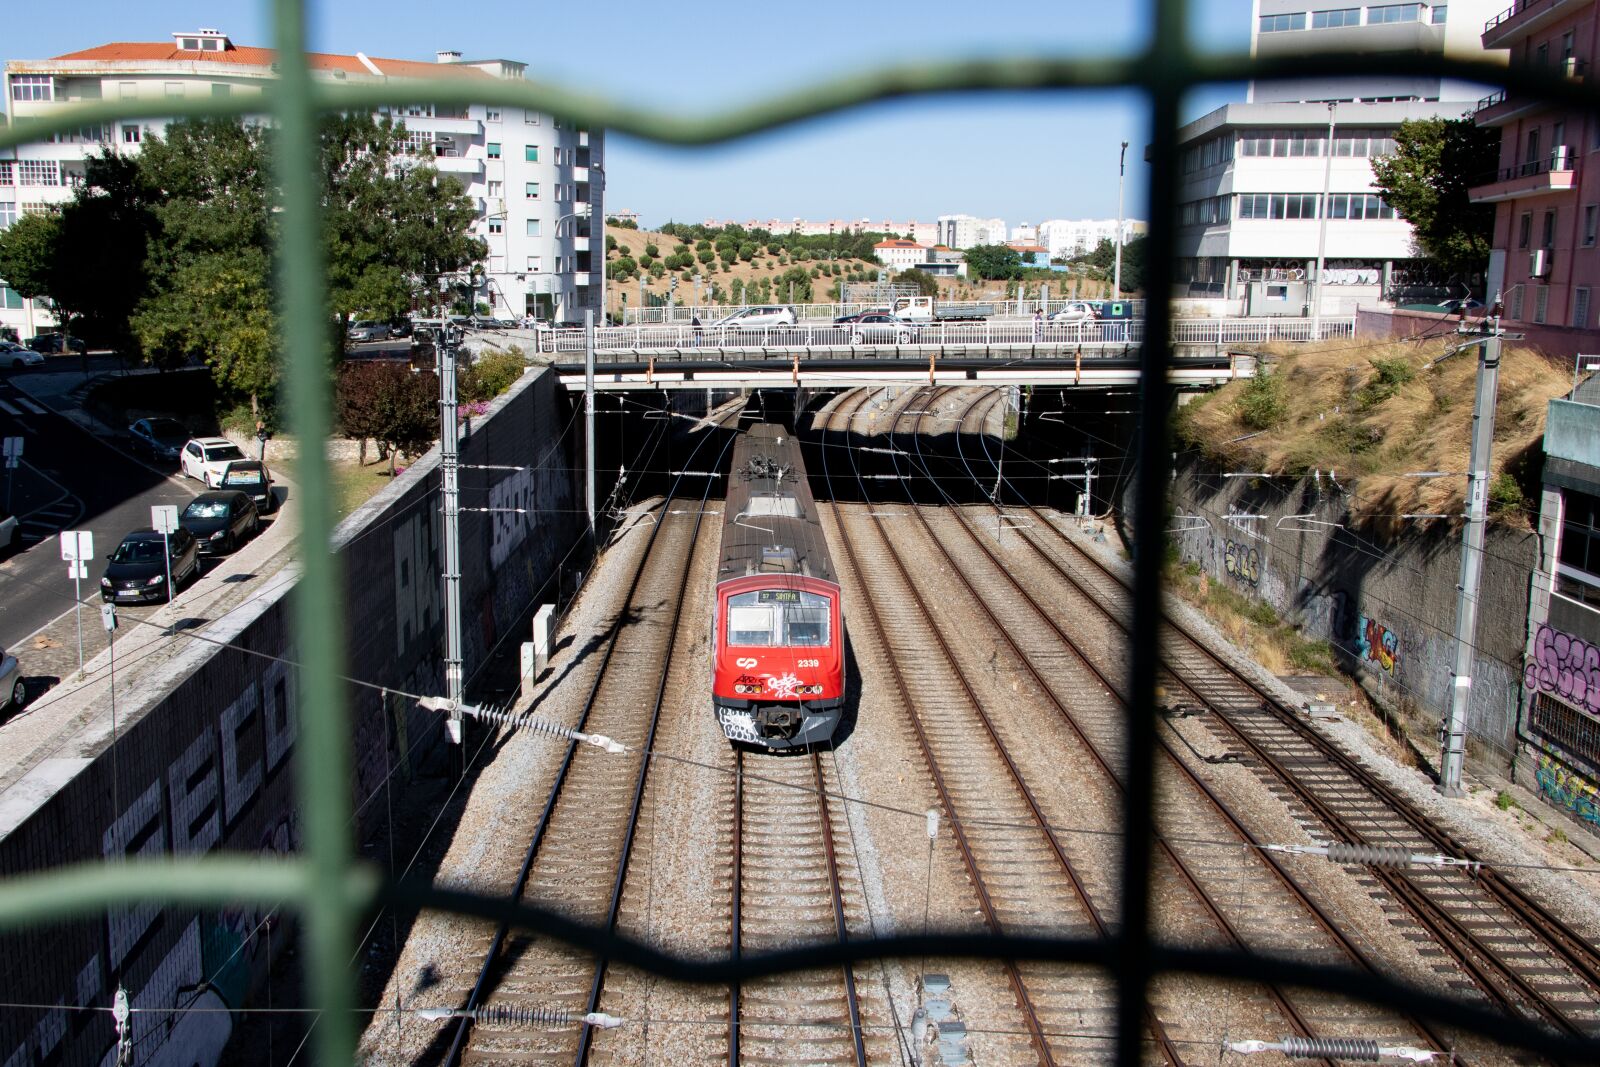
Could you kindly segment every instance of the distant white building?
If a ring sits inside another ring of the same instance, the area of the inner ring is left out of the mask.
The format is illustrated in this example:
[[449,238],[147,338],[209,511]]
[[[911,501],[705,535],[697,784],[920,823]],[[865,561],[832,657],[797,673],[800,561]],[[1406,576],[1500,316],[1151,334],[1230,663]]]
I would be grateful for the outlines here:
[[1038,228],[1026,221],[1011,228],[1009,243],[1031,245],[1038,242]]
[[[603,133],[576,128],[549,115],[513,107],[405,104],[405,78],[450,76],[483,83],[524,77],[525,63],[498,59],[463,61],[459,52],[441,51],[434,63],[321,53],[308,56],[314,79],[343,83],[394,86],[396,101],[375,113],[404,123],[411,152],[421,161],[459,178],[479,213],[472,231],[487,242],[486,291],[479,294],[499,316],[516,317],[531,313],[561,321],[581,321],[584,308],[599,308],[604,258],[590,251],[603,245]],[[5,98],[13,120],[32,118],[87,100],[142,102],[260,95],[276,77],[275,56],[269,49],[237,45],[224,33],[209,29],[173,34],[169,41],[111,43],[43,60],[11,60],[5,65]],[[0,228],[26,213],[47,210],[68,200],[85,179],[85,160],[105,149],[136,154],[144,136],[165,131],[167,119],[127,119],[18,148],[13,160],[0,161]],[[28,334],[49,323],[49,317],[0,284],[0,321]]]
[[940,215],[937,221],[937,242],[957,250],[962,250],[979,245],[1005,244],[1007,240],[1007,225],[1004,219],[998,218],[984,219],[962,214],[958,215]]
[[[1048,248],[1051,258],[1064,258],[1086,254],[1097,248],[1102,240],[1117,241],[1118,223],[1116,219],[1052,219],[1038,225],[1035,243]],[[1143,220],[1124,218],[1121,231],[1123,244],[1148,231],[1148,224]]]
[[895,270],[900,270],[918,267],[929,258],[930,247],[915,242],[902,239],[892,239],[875,243],[874,252],[879,262]]

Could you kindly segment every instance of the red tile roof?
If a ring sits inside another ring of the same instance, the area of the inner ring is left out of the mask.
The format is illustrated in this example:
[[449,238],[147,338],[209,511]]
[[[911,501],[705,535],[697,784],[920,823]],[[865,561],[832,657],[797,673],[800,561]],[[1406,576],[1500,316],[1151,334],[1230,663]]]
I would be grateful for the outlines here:
[[920,249],[925,247],[916,242],[902,239],[889,239],[891,240],[880,241],[874,245],[874,249],[893,248],[915,248]]
[[[199,51],[178,49],[173,42],[116,42],[54,57],[52,62],[88,61],[111,62],[192,62],[222,65],[266,67],[275,61],[275,50],[255,47],[233,46],[224,51]],[[491,78],[488,72],[472,66],[368,57],[386,75],[397,77],[457,76]],[[349,73],[371,76],[371,71],[354,55],[308,53],[308,61],[313,70],[342,70]]]

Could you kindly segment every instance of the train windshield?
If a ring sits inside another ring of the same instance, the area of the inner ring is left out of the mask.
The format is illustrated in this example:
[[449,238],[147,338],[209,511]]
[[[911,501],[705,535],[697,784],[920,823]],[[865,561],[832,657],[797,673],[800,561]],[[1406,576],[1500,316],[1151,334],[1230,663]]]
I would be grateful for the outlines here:
[[829,641],[830,599],[824,595],[793,589],[751,591],[730,596],[728,604],[727,643],[731,646],[803,647],[828,645]]

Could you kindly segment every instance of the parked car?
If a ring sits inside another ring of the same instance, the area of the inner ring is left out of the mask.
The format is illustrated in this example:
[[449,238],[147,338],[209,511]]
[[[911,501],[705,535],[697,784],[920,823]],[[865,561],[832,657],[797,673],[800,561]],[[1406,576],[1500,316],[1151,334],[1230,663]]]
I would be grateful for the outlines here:
[[57,333],[44,333],[28,339],[26,347],[41,354],[78,353],[86,353],[87,349],[86,342],[79,338],[67,336]]
[[44,355],[9,341],[0,341],[0,364],[8,365],[13,369],[23,369],[27,367],[44,365],[45,360]]
[[798,321],[794,308],[779,306],[757,306],[743,309],[733,313],[712,324],[713,326],[738,328],[792,325]]
[[905,344],[914,342],[918,331],[917,325],[882,312],[863,313],[853,322],[844,325],[849,332],[849,340],[852,345],[875,343],[892,343]]
[[15,544],[19,524],[15,516],[0,507],[0,551],[8,550]]
[[1063,308],[1050,314],[1049,318],[1050,322],[1070,324],[1091,322],[1096,318],[1094,308],[1086,301],[1071,301]]
[[130,450],[137,455],[143,455],[154,461],[177,461],[184,446],[191,436],[187,428],[172,418],[156,417],[139,420],[129,426]]
[[209,488],[215,488],[223,471],[229,463],[247,458],[241,450],[229,440],[219,437],[194,438],[185,444],[179,459],[181,472],[186,476],[201,481]]
[[180,515],[179,526],[192,534],[197,541],[200,554],[224,554],[233,552],[242,542],[254,537],[259,530],[259,515],[254,503],[245,493],[235,490],[218,490],[201,494],[192,500]]
[[236,490],[250,497],[260,514],[270,514],[275,508],[275,499],[271,490],[272,482],[270,471],[264,463],[256,460],[242,460],[229,463],[223,471],[218,482],[218,488],[222,490]]
[[198,545],[194,534],[181,527],[165,536],[152,528],[144,528],[130,532],[107,558],[108,564],[100,580],[101,597],[105,602],[132,603],[151,601],[170,602],[179,588],[199,575]]
[[26,702],[26,687],[21,675],[19,661],[5,650],[0,648],[0,706],[9,711],[16,711]]
[[360,320],[352,323],[347,330],[347,339],[353,343],[357,343],[386,340],[391,337],[392,332],[388,323],[372,320]]

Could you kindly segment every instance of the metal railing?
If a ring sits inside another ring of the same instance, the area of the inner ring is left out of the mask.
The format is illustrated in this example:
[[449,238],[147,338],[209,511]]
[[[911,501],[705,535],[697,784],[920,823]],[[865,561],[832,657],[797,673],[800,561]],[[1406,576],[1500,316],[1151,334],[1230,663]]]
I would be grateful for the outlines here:
[[[785,307],[794,310],[797,320],[831,323],[838,317],[886,307],[888,300],[847,302],[793,303],[778,298],[768,302],[720,305],[710,304],[675,303],[670,310],[665,307],[665,300],[646,291],[650,306],[642,308],[631,306],[624,309],[624,325],[675,323],[688,325],[697,317],[703,325],[709,326],[737,312],[754,307]],[[1038,297],[1038,285],[1032,285],[1035,296],[1022,298],[954,300],[939,300],[938,306],[950,312],[973,311],[987,308],[987,318],[1030,318],[1036,310],[1046,314],[1063,309],[1069,303],[1084,301],[1097,304],[1101,298],[1078,298],[1064,296],[1059,288],[1052,284],[1049,297]],[[1133,318],[1144,314],[1144,299],[1127,299],[1120,302],[1131,306]]]
[[[1530,1023],[1388,978],[1229,951],[1176,947],[1159,941],[1152,926],[1154,775],[1168,477],[1171,346],[1154,342],[1139,347],[1141,383],[1134,451],[1141,457],[1131,502],[1134,565],[1124,758],[1125,795],[1116,889],[1121,904],[1114,936],[1096,939],[934,933],[869,939],[710,962],[672,955],[611,931],[579,925],[548,907],[389,878],[356,858],[351,835],[351,763],[342,642],[311,637],[345,633],[343,585],[330,545],[333,494],[324,450],[304,447],[298,464],[301,578],[292,605],[300,693],[294,779],[305,848],[301,856],[190,855],[84,863],[8,879],[0,887],[0,924],[8,929],[98,916],[136,901],[188,907],[289,906],[303,915],[308,998],[320,1011],[309,1038],[319,1065],[349,1064],[355,1049],[354,925],[358,914],[383,906],[436,909],[508,923],[670,980],[725,984],[777,973],[886,956],[1071,961],[1105,970],[1116,985],[1115,1060],[1125,1067],[1141,1064],[1150,985],[1161,972],[1300,985],[1362,1000],[1386,1002],[1559,1061],[1600,1060],[1600,1041],[1554,1036]],[[858,73],[704,116],[611,102],[590,92],[531,81],[422,79],[405,87],[404,97],[457,106],[478,103],[525,107],[662,143],[702,147],[884,100],[918,94],[1139,87],[1149,100],[1149,248],[1144,284],[1150,292],[1171,292],[1179,175],[1176,138],[1182,99],[1197,85],[1248,79],[1309,79],[1380,74],[1435,75],[1506,86],[1592,110],[1600,108],[1600,91],[1531,72],[1438,55],[1317,54],[1250,57],[1197,52],[1191,47],[1186,0],[1150,0],[1142,46],[1122,56],[1025,54],[933,60]],[[323,111],[376,110],[396,99],[396,83],[313,82],[307,56],[307,0],[272,0],[272,27],[280,79],[264,96],[276,126],[275,174],[282,207],[277,279],[286,365],[283,402],[300,441],[325,440],[331,428],[315,118]],[[104,100],[71,107],[21,128],[0,129],[0,149],[87,124],[124,119],[259,114],[264,97]],[[1143,323],[1149,337],[1172,337],[1168,303],[1154,300]]]

